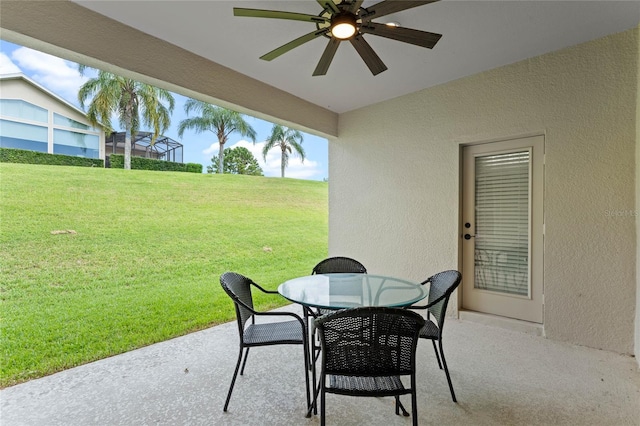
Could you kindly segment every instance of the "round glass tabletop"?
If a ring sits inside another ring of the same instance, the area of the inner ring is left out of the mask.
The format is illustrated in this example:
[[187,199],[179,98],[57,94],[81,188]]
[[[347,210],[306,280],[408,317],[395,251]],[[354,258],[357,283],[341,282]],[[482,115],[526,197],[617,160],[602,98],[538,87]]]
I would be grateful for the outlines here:
[[320,274],[301,277],[289,280],[281,284],[278,288],[278,292],[290,301],[311,307],[334,309],[368,306],[401,307],[410,305],[428,296],[429,286],[424,286],[417,283],[393,277],[369,274],[341,273],[339,274]]

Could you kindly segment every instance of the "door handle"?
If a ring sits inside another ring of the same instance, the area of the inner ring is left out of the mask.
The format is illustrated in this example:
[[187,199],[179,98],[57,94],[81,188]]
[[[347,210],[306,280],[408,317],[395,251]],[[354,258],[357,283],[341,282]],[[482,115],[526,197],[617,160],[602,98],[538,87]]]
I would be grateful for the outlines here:
[[467,233],[467,234],[464,235],[464,239],[467,240],[469,240],[473,237],[475,237],[475,235],[471,235]]

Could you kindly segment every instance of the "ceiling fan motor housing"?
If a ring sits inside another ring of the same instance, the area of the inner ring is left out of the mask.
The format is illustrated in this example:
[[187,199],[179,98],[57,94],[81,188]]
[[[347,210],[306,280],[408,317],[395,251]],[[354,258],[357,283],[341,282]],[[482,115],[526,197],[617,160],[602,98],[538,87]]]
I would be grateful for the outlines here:
[[331,19],[331,34],[335,37],[342,40],[348,39],[356,34],[357,34],[357,21],[356,16],[352,13],[344,11],[333,15]]

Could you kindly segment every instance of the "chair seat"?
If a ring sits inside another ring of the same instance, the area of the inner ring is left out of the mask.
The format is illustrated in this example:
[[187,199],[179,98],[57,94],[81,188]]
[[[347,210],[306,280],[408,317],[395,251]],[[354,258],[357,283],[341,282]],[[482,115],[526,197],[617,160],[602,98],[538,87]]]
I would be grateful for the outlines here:
[[399,376],[381,376],[371,377],[335,375],[327,375],[329,383],[325,390],[330,393],[345,394],[355,396],[359,394],[370,396],[373,394],[380,396],[392,396],[407,393],[403,384]]
[[420,338],[431,339],[438,339],[439,334],[439,330],[437,326],[434,322],[430,320],[426,320],[425,326],[421,328],[419,335]]
[[244,332],[244,344],[255,346],[278,343],[289,344],[304,343],[303,334],[301,325],[297,320],[260,324],[252,324],[247,327]]

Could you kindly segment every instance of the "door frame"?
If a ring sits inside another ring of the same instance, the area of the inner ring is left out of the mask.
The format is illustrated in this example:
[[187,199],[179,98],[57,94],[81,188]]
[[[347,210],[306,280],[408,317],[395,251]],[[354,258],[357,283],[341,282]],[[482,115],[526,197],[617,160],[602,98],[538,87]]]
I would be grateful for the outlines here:
[[[539,235],[539,260],[537,266],[536,281],[540,287],[540,294],[542,306],[542,315],[540,321],[540,325],[544,325],[544,310],[545,306],[544,293],[544,257],[545,221],[545,211],[544,207],[545,195],[545,187],[546,137],[545,132],[535,132],[500,138],[464,143],[459,143],[459,206],[458,211],[459,215],[458,222],[458,262],[459,270],[463,271],[463,247],[465,230],[464,225],[464,154],[465,148],[473,146],[504,142],[537,137],[542,137],[541,148],[542,167],[540,179],[540,188],[538,194],[532,194],[532,201],[535,197],[540,206],[541,233]],[[503,318],[515,321],[526,321],[499,315],[469,310],[463,307],[463,286],[461,283],[457,296],[458,312],[472,312],[482,315],[486,315],[497,318]],[[465,278],[464,273],[462,278],[463,282]],[[529,268],[534,268],[531,264]]]

